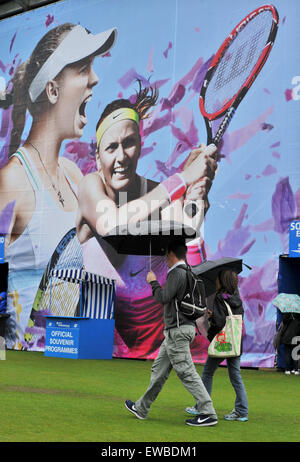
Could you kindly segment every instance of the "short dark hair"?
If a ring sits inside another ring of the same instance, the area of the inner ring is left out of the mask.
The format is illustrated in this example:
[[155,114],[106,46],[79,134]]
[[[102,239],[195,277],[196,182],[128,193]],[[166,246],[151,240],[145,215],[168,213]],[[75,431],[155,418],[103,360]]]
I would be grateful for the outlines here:
[[186,259],[187,247],[184,240],[180,239],[175,239],[177,240],[172,240],[169,242],[166,250],[168,255],[171,252],[173,252],[175,256],[179,259],[183,259],[184,260]]
[[219,279],[221,286],[221,291],[223,291],[232,295],[235,293],[238,293],[238,278],[237,273],[230,269],[226,270],[224,270],[219,273]]

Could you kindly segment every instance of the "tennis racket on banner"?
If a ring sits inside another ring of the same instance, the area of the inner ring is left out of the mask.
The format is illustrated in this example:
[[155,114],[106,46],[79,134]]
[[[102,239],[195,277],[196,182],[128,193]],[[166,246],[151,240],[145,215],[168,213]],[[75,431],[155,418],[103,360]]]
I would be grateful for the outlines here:
[[74,268],[81,269],[83,265],[81,246],[78,240],[75,226],[65,234],[58,244],[49,261],[42,277],[35,298],[31,314],[32,320],[35,312],[42,310],[49,310],[50,300],[50,291],[51,293],[51,313],[57,315],[73,316],[78,304],[79,296],[79,291],[78,284],[64,284],[63,281],[53,276],[53,270]]
[[[207,133],[207,145],[213,144],[218,147],[227,128],[238,107],[263,67],[272,49],[278,29],[279,17],[276,8],[272,5],[265,5],[256,9],[242,19],[223,42],[211,62],[206,74],[200,91],[199,104],[200,111],[204,119]],[[186,213],[191,217],[195,216],[198,210],[193,201],[186,208]]]
[[212,143],[218,146],[237,108],[245,96],[263,67],[272,49],[277,33],[279,18],[276,8],[272,5],[265,5],[256,9],[241,20],[224,41],[215,55],[205,76],[200,93],[199,103],[200,111],[205,121],[207,133],[207,145]]
[[45,333],[45,327],[39,312],[43,315],[49,313],[50,303],[51,301],[51,314],[58,316],[74,316],[78,311],[80,307],[80,291],[79,284],[72,283],[64,284],[62,280],[52,275],[54,270],[74,268],[81,269],[83,265],[81,247],[76,234],[76,228],[74,227],[67,232],[59,242],[52,255],[43,274],[34,300],[29,323],[25,330],[24,338],[28,344],[27,349],[31,345],[37,345],[44,339]]

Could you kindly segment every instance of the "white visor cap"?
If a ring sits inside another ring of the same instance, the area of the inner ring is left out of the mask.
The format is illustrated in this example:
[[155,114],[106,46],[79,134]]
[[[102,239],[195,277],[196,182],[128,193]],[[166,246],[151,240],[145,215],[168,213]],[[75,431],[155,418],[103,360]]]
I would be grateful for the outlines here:
[[101,55],[107,53],[114,44],[117,36],[117,29],[113,28],[95,35],[87,32],[85,28],[80,25],[77,25],[72,29],[42,66],[29,87],[29,93],[31,101],[34,102],[44,90],[48,81],[54,79],[62,70],[66,66],[81,60],[97,52]]

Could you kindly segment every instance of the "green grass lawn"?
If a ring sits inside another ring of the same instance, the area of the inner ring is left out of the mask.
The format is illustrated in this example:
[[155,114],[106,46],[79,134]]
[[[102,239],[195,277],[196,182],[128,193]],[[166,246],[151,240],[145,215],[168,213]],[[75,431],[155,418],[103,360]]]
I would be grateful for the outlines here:
[[[216,371],[212,398],[220,421],[216,427],[198,428],[185,425],[185,419],[189,417],[184,410],[187,405],[193,405],[193,399],[181,384],[174,371],[151,409],[148,419],[143,421],[137,419],[124,408],[125,399],[136,400],[145,390],[148,385],[152,362],[116,359],[110,360],[74,360],[46,357],[41,353],[14,351],[6,351],[6,360],[0,361],[0,442],[216,442],[300,442],[300,376],[286,376],[279,372],[248,369],[242,369],[242,373],[249,399],[249,421],[245,423],[223,421],[223,415],[232,410],[234,403],[234,393],[228,378],[227,370],[224,366]],[[200,375],[203,366],[197,365],[197,369]]]

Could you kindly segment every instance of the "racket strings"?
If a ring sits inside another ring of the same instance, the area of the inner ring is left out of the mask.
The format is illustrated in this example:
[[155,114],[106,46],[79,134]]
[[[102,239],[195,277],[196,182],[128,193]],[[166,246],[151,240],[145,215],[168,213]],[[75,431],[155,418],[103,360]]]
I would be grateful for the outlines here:
[[[258,57],[254,56],[257,50],[263,50],[257,46],[259,40],[263,35],[263,29],[255,33],[248,41],[241,44],[236,51],[230,74],[228,74],[228,77],[222,80],[221,78],[224,72],[222,68],[222,70],[218,76],[218,80],[215,85],[215,89],[218,89],[222,86],[228,84],[231,80],[240,76],[245,77],[244,73],[249,73],[250,65],[252,70],[257,61]],[[243,63],[244,50],[248,47],[248,53]]]
[[251,19],[233,38],[229,43],[216,66],[215,70],[207,86],[205,96],[205,109],[207,113],[211,114],[222,109],[235,95],[250,75],[258,61],[267,43],[273,21],[271,11],[263,11]]
[[83,266],[83,259],[81,246],[76,234],[75,234],[64,248],[55,264],[52,267],[45,286],[40,310],[44,310],[51,311],[51,314],[58,316],[73,316],[78,309],[80,298],[80,285],[75,283],[67,282],[51,275],[52,271],[62,269],[81,269]]
[[63,281],[59,278],[53,277],[51,283],[51,287],[47,288],[47,292],[45,294],[45,298],[44,302],[50,309],[52,315],[57,316],[74,316],[78,309],[80,297],[80,285],[76,283],[69,282]]

